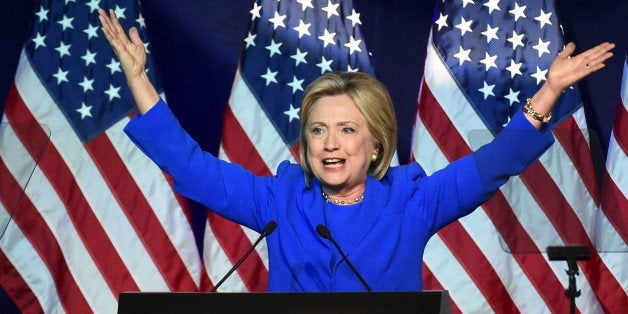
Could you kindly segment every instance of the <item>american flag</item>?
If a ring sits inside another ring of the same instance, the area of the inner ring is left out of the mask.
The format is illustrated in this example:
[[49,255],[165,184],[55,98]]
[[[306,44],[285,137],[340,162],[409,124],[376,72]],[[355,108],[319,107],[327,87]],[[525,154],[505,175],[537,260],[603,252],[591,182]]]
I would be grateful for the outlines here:
[[[255,2],[251,11],[251,25],[245,40],[245,50],[236,75],[225,116],[219,158],[238,163],[260,175],[272,174],[282,160],[289,160],[295,163],[298,158],[299,114],[301,100],[305,87],[323,73],[331,71],[359,71],[373,74],[373,70],[365,44],[360,31],[360,15],[352,6],[352,1],[308,0],[288,1],[265,0]],[[258,235],[253,232],[210,213],[205,235],[204,259],[210,279],[216,283]],[[252,256],[238,271],[238,276],[229,279],[219,291],[263,291],[266,287],[267,268],[265,246],[260,246],[256,256]]]
[[[493,198],[472,214],[446,227],[430,240],[425,253],[425,289],[448,289],[457,310],[464,312],[566,312],[570,302],[565,296],[567,281],[564,262],[549,262],[543,253],[548,245],[585,245],[593,249],[591,260],[579,263],[582,275],[576,281],[583,294],[575,300],[578,308],[583,313],[622,312],[626,305],[626,254],[626,226],[620,215],[626,210],[626,185],[616,181],[621,192],[613,195],[620,206],[600,210],[599,188],[596,183],[583,108],[576,88],[569,88],[553,111],[554,117],[550,123],[557,141],[547,153],[520,175],[511,179]],[[413,140],[413,156],[430,173],[467,154],[499,132],[512,116],[544,83],[551,61],[564,46],[552,1],[463,0],[439,2],[434,18],[421,90]]]
[[[0,215],[2,224],[0,244],[0,284],[22,312],[74,313],[112,313],[116,311],[118,294],[124,291],[198,291],[203,271],[194,238],[186,212],[186,203],[175,195],[167,177],[131,143],[122,130],[134,108],[134,104],[118,62],[100,29],[97,7],[114,9],[126,29],[136,25],[143,35],[145,26],[136,1],[72,1],[41,1],[31,38],[25,43],[12,89],[8,98],[0,132]],[[155,72],[149,65],[148,75],[152,77]]]

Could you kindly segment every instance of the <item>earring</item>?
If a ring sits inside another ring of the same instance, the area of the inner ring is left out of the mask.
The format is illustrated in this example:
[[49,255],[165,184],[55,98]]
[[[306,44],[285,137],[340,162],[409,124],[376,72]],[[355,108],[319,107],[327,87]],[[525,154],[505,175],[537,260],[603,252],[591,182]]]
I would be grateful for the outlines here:
[[371,161],[374,162],[377,160],[378,156],[376,153],[373,153],[371,157]]

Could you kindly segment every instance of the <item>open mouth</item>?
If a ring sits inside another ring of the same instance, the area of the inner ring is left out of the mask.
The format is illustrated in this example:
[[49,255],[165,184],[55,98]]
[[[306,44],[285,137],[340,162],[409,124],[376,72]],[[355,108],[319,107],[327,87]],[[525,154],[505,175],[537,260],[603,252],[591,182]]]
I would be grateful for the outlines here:
[[326,167],[334,168],[338,168],[344,165],[345,161],[344,159],[334,158],[330,158],[326,159],[323,159],[323,165]]

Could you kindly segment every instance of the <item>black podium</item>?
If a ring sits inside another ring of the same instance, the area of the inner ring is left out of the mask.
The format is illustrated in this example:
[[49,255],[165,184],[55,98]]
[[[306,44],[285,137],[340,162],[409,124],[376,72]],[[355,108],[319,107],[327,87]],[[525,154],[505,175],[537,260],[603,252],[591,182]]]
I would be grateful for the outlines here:
[[421,292],[350,292],[328,293],[174,293],[128,292],[120,294],[118,314],[141,313],[447,313],[451,312],[449,296],[447,291],[423,291]]

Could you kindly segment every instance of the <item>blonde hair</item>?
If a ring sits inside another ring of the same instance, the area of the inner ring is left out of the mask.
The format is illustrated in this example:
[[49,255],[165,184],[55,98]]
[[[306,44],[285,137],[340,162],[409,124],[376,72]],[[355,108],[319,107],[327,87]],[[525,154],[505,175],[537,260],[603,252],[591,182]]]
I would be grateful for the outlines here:
[[327,96],[348,95],[366,119],[369,130],[378,143],[377,158],[369,167],[368,172],[378,179],[382,179],[388,170],[397,145],[397,124],[392,102],[386,87],[373,77],[365,73],[355,72],[328,72],[315,80],[305,89],[300,112],[300,155],[301,165],[306,174],[307,182],[311,181],[313,174],[307,156],[307,140],[305,132],[310,114],[315,103],[320,99]]

